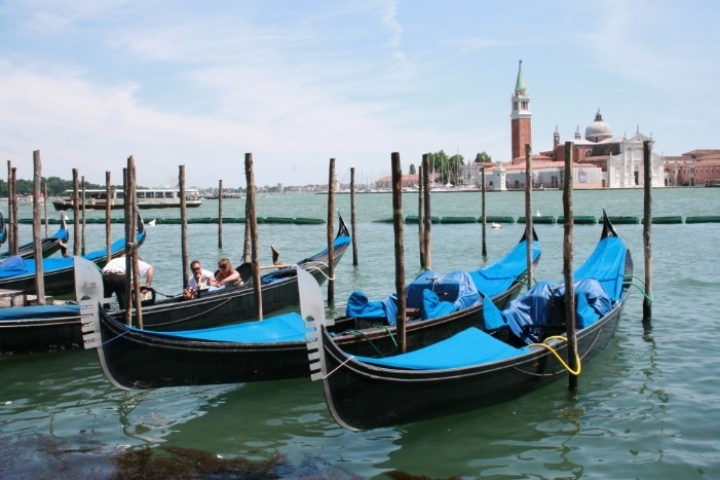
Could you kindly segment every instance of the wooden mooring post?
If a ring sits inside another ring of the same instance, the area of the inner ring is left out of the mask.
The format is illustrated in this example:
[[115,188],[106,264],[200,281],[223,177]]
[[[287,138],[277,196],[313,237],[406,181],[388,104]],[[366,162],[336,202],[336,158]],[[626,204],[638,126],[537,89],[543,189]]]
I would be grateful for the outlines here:
[[125,290],[126,294],[125,317],[127,325],[132,325],[133,311],[135,311],[138,327],[143,328],[140,291],[139,266],[137,260],[137,240],[136,229],[137,225],[136,214],[136,185],[135,162],[133,155],[127,158],[127,165],[124,171],[124,203],[125,237]]
[[572,154],[573,142],[565,142],[565,165],[563,199],[564,225],[563,250],[563,272],[565,287],[565,315],[567,338],[568,365],[570,368],[568,385],[570,390],[576,390],[578,383],[576,372],[578,368],[577,355],[577,342],[575,322],[575,301],[573,277],[573,162]]
[[246,232],[249,232],[249,236],[252,253],[251,258],[253,274],[253,285],[256,302],[256,316],[259,321],[263,319],[262,297],[259,258],[259,243],[255,203],[256,199],[256,192],[254,180],[253,163],[253,158],[252,153],[245,153],[245,170],[247,186],[246,213]]
[[530,144],[525,144],[526,165],[525,182],[526,186],[525,193],[526,228],[525,234],[526,238],[527,279],[528,287],[532,286],[533,274],[533,225],[532,202],[532,193],[533,189],[532,180],[532,152]]
[[328,255],[328,274],[327,301],[329,305],[334,304],[334,292],[335,280],[334,275],[335,271],[334,264],[334,198],[335,158],[331,158],[329,162],[329,173],[328,196],[327,231]]
[[481,169],[481,202],[482,240],[482,255],[483,259],[487,259],[487,239],[486,228],[487,224],[486,217],[486,195],[485,174],[485,170],[484,165]]
[[223,215],[223,183],[222,179],[219,180],[218,195],[218,248],[222,250],[223,242],[223,221],[222,223]]
[[111,175],[111,171],[106,171],[106,194],[105,217],[106,248],[106,264],[111,260],[112,253],[111,230],[112,217],[111,219],[111,200],[112,196]]
[[12,168],[12,163],[9,159],[7,162],[8,176],[8,216],[6,222],[8,225],[8,234],[7,236],[8,250],[11,255],[15,255],[13,248],[14,239],[13,230],[13,201],[15,197],[16,197],[13,190],[14,186],[12,175],[13,166]]
[[9,200],[11,204],[9,215],[10,219],[10,225],[11,241],[9,250],[13,255],[17,255],[19,250],[19,232],[18,211],[17,190],[16,186],[17,178],[17,171],[16,167],[11,167],[11,178],[10,185],[12,185],[12,196]]
[[81,196],[82,200],[81,209],[81,240],[80,253],[83,257],[86,253],[86,186],[85,177],[84,174],[81,178]]
[[396,152],[391,153],[392,175],[393,217],[394,234],[395,276],[398,309],[397,328],[398,342],[402,353],[406,352],[407,348],[406,335],[406,292],[404,258],[404,227],[402,207],[402,172],[400,158],[400,154]]
[[80,251],[80,246],[81,240],[80,231],[79,204],[80,200],[79,183],[79,173],[77,168],[72,168],[73,194],[73,224],[74,228],[73,233],[73,256],[77,256]]
[[422,181],[423,171],[422,162],[418,170],[418,176],[420,180],[418,183],[418,230],[419,252],[420,270],[426,270],[425,259],[425,253],[424,249],[425,245],[424,232],[424,185]]
[[42,179],[42,172],[40,154],[40,150],[33,151],[34,176],[33,189],[33,248],[35,261],[35,280],[37,301],[37,305],[46,305],[45,296],[44,267],[43,262],[38,259],[43,259],[42,252],[41,224],[40,205],[40,186]]
[[181,258],[182,266],[181,270],[183,279],[181,280],[184,290],[188,285],[189,268],[188,237],[188,220],[186,194],[185,181],[185,166],[180,164],[179,169],[180,205],[181,227]]
[[425,261],[425,270],[432,270],[432,252],[431,237],[432,225],[431,202],[429,166],[430,162],[430,155],[428,154],[423,155],[422,168],[422,176],[424,199],[424,213],[423,217],[424,227],[423,231],[424,235],[424,247],[423,249]]
[[350,172],[351,176],[350,187],[351,193],[350,191],[351,219],[351,231],[352,253],[353,258],[352,262],[353,266],[358,266],[358,260],[357,235],[356,228],[357,224],[355,196],[356,196],[355,173],[355,169],[351,167]]
[[643,302],[643,321],[650,321],[652,314],[652,260],[651,237],[652,213],[652,141],[643,141],[644,167],[644,210],[643,233],[644,254],[645,266],[645,296]]

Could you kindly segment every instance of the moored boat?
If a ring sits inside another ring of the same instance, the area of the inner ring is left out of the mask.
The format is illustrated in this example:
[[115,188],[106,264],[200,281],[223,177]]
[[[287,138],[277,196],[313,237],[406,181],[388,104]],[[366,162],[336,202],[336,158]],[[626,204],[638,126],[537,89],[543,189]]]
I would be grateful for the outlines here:
[[[306,329],[301,316],[295,314],[219,327],[179,331],[155,331],[130,327],[99,310],[97,315],[86,324],[87,337],[86,346],[90,348],[96,347],[104,373],[114,385],[124,388],[145,388],[286,379],[307,376],[309,372],[305,342]],[[486,287],[504,289],[494,298],[503,303],[521,287],[521,280],[526,268],[525,255],[526,245],[523,241],[502,259],[489,267],[475,271],[477,277]],[[381,320],[377,315],[374,319],[347,317],[338,322],[337,339],[345,345],[362,351],[370,346],[367,340],[372,339],[372,346],[390,351],[395,330],[394,326],[375,327]],[[482,323],[482,306],[474,305],[462,311],[423,320],[418,315],[407,333],[412,343],[449,335],[462,325]],[[440,294],[451,282],[445,282],[446,287],[440,288],[438,282],[425,277],[419,285],[416,294]],[[323,296],[313,296],[311,301],[323,308]],[[534,259],[539,255],[539,245],[534,241]],[[298,278],[307,277],[303,269],[297,269]],[[373,326],[356,331],[364,322]],[[301,306],[307,300],[300,295]],[[297,289],[302,282],[296,282],[293,286]],[[317,280],[309,280],[317,286]]]
[[[35,265],[36,259],[13,256],[0,263],[0,289],[19,291],[25,294],[36,294],[35,275]],[[72,293],[74,286],[74,261],[72,257],[48,258],[42,259],[45,291],[46,295],[62,295]],[[105,248],[87,253],[84,257],[99,266],[104,265],[107,260],[107,252]],[[111,255],[113,259],[125,252],[125,239],[121,238],[111,244]],[[146,232],[142,219],[139,219],[136,240],[138,246],[142,245],[146,237]]]
[[[20,306],[0,309],[0,354],[58,351],[84,347],[80,306],[74,302],[68,305]],[[252,281],[248,281],[242,286],[232,286],[212,291],[201,291],[197,298],[186,300],[182,294],[149,304],[143,303],[143,323],[146,328],[160,331],[211,327],[234,321],[246,320],[255,316],[256,306]],[[261,275],[263,311],[269,313],[298,304],[297,281],[295,266],[280,266],[277,270]],[[296,266],[308,271],[321,283],[328,276],[328,250],[324,249],[297,262]],[[350,243],[347,228],[341,218],[334,245],[335,265],[339,262]],[[109,317],[124,322],[125,310],[115,310],[106,312]],[[245,264],[238,268],[246,279],[252,276],[252,269],[248,270]],[[95,301],[102,302],[103,291],[96,293]],[[71,258],[65,260],[77,267],[77,262]],[[84,280],[85,284],[95,280]]]
[[[180,188],[157,188],[155,189],[136,189],[137,208],[144,209],[167,208],[179,208],[181,204]],[[124,192],[119,189],[111,189],[109,200],[105,189],[93,189],[85,191],[84,204],[86,209],[99,210],[105,210],[109,201],[111,209],[124,209]],[[51,201],[56,210],[74,209],[73,190],[66,190],[65,197]],[[185,189],[185,204],[187,208],[198,207],[202,204],[202,198],[198,189]],[[79,199],[82,202],[82,194]],[[82,209],[82,203],[78,207]]]
[[[161,331],[195,329],[206,328],[249,319],[255,316],[256,304],[252,279],[252,268],[250,264],[243,264],[236,268],[244,280],[242,285],[230,286],[220,289],[201,290],[196,297],[190,300],[185,299],[182,294],[173,297],[158,300],[143,307],[143,323],[146,328]],[[294,264],[284,265],[261,275],[262,309],[265,314],[297,305],[299,301],[297,286],[297,266],[309,271],[321,284],[327,277],[329,272],[329,248],[323,248],[313,254],[298,261]],[[334,262],[335,266],[340,262],[350,245],[351,240],[344,220],[340,216],[336,236],[333,243]],[[124,310],[111,313],[114,318],[124,318]]]
[[[467,328],[445,340],[411,350],[407,353],[389,356],[350,355],[330,333],[331,326],[323,324],[324,310],[312,311],[313,325],[307,337],[313,379],[322,381],[329,411],[340,425],[350,430],[364,430],[412,422],[474,409],[514,399],[568,372],[560,359],[567,356],[567,343],[564,334],[564,285],[540,282],[502,312],[485,299],[486,328]],[[587,261],[574,272],[578,358],[585,364],[606,347],[614,334],[629,291],[629,283],[624,281],[633,275],[633,264],[630,254],[606,217],[601,239]]]
[[[46,258],[61,250],[65,250],[69,238],[69,234],[66,223],[66,217],[64,213],[61,213],[60,227],[52,236],[41,239],[41,247],[42,257]],[[29,242],[18,247],[18,251],[16,255],[25,258],[34,258],[35,253],[33,242]],[[1,262],[12,256],[9,251],[0,253],[0,262]],[[0,213],[0,222],[2,222],[2,216]]]

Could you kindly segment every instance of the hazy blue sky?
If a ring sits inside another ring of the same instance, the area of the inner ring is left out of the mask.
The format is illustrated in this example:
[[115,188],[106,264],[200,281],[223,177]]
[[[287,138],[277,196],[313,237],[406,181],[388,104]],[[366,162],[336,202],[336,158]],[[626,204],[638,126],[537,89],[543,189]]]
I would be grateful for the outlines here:
[[329,158],[335,158],[339,178],[349,182],[349,169],[355,166],[358,182],[389,174],[391,152],[400,152],[404,170],[420,161],[423,152],[444,150],[471,159],[484,150],[496,160],[510,160],[510,103],[520,58],[531,98],[534,151],[550,149],[556,124],[563,140],[571,140],[578,125],[583,132],[599,108],[616,135],[640,131],[655,138],[655,151],[673,156],[697,148],[720,148],[718,121],[720,1],[606,0],[593,2],[476,0],[262,1],[0,1],[0,154],[18,168],[18,177],[32,179],[32,150],[41,150],[44,176],[70,177],[73,166],[90,182],[104,183],[107,170],[118,184],[128,156],[135,155],[139,182],[146,186],[177,184],[178,165],[185,165],[188,185],[215,186],[221,178],[226,186],[245,186],[243,154],[253,152],[257,185],[326,183]]

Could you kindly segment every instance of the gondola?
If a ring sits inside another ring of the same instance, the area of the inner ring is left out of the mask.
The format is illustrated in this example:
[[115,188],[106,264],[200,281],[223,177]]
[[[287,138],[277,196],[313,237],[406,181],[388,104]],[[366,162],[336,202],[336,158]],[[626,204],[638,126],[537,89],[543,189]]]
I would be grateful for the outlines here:
[[[129,389],[245,382],[307,377],[309,372],[305,342],[305,330],[301,316],[292,313],[259,321],[252,321],[206,329],[168,332],[130,327],[111,317],[104,311],[98,310],[96,318],[87,320],[85,344],[87,348],[97,347],[101,365],[108,379],[116,386]],[[526,244],[524,239],[509,255],[486,269],[477,271],[490,289],[496,283],[510,286],[495,297],[502,301],[515,290],[527,267],[521,262],[525,257]],[[466,319],[460,314],[446,315],[440,318],[413,321],[417,328],[408,329],[408,337],[418,338],[443,335],[471,319],[475,323],[482,322],[482,307],[472,307],[466,310]],[[374,338],[377,344],[392,343],[390,336],[395,327],[368,327],[367,336],[338,330],[338,341],[362,349],[368,338]],[[356,319],[347,318],[337,323],[344,328],[356,328]],[[534,259],[539,257],[539,242],[533,241],[535,248]],[[298,268],[297,275],[306,276],[304,270]],[[323,305],[323,296],[319,295],[319,305]],[[311,280],[311,284],[318,285],[317,281]],[[293,287],[298,288],[298,282],[294,282]],[[508,272],[515,276],[507,278]]]
[[[0,308],[0,354],[58,351],[83,347],[83,335],[81,327],[81,307],[75,304]],[[247,270],[247,264],[238,267],[247,281],[242,287],[229,287],[211,292],[205,291],[194,299],[186,300],[181,295],[149,304],[143,300],[143,323],[146,328],[162,330],[202,328],[254,317],[256,311],[251,270]],[[263,312],[268,313],[295,305],[299,302],[295,268],[285,266],[261,276],[262,288]],[[322,283],[328,273],[328,250],[324,249],[316,254],[301,260],[296,264],[309,271]],[[342,219],[334,244],[335,264],[340,261],[350,242],[347,228]],[[124,322],[125,310],[113,310],[106,313],[118,321]],[[104,296],[101,290],[98,294],[99,300]]]
[[[17,291],[23,294],[36,294],[35,269],[35,259],[25,259],[19,256],[13,256],[0,263],[0,289]],[[74,284],[74,261],[72,257],[48,258],[42,259],[43,265],[45,295],[65,295],[73,292]],[[107,261],[107,249],[100,249],[95,251],[87,253],[84,257],[99,266],[104,265]],[[111,255],[113,259],[125,252],[125,238],[116,240],[111,246]],[[142,219],[139,218],[136,240],[139,247],[145,241],[146,233]]]
[[[144,328],[162,331],[208,328],[255,317],[256,309],[252,266],[248,262],[237,267],[243,281],[242,285],[200,291],[196,298],[188,300],[181,295],[172,297],[145,302],[142,312]],[[321,283],[326,279],[329,273],[328,248],[324,248],[316,253],[293,264],[283,266],[277,269],[261,275],[262,309],[264,313],[271,313],[281,309],[297,305],[299,301],[297,285],[296,265],[308,271]],[[351,243],[350,234],[344,221],[340,215],[338,229],[333,243],[334,265],[338,265]],[[126,316],[123,310],[111,314],[114,318],[122,319]],[[134,318],[133,324],[138,324]]]
[[[404,354],[382,357],[356,356],[346,353],[332,338],[323,323],[324,309],[311,312],[313,330],[307,335],[313,380],[322,380],[329,411],[339,424],[348,430],[365,430],[402,424],[475,409],[514,399],[568,372],[557,359],[567,357],[564,329],[564,285],[541,281],[502,312],[486,301],[486,317],[493,328],[469,328],[448,339]],[[634,274],[631,255],[603,212],[604,226],[600,241],[586,262],[574,272],[578,355],[584,365],[608,345],[617,328],[621,311],[629,293],[629,282],[624,281]],[[504,341],[493,334],[503,330],[512,334]]]
[[[69,233],[67,228],[65,215],[62,211],[60,228],[52,236],[41,239],[41,247],[42,257],[46,258],[61,250],[65,251],[69,237]],[[35,253],[33,242],[29,242],[18,247],[18,252],[16,255],[26,259],[34,258]],[[9,251],[0,252],[0,263],[12,256]],[[0,212],[0,223],[2,223],[2,228],[6,228]]]

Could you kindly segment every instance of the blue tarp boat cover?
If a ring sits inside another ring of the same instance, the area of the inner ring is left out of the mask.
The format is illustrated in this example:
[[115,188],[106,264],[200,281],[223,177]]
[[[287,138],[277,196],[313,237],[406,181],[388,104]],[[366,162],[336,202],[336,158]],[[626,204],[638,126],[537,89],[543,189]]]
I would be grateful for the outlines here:
[[590,278],[598,280],[612,300],[620,300],[622,294],[627,248],[619,237],[612,236],[602,239],[598,244],[595,249],[582,266],[577,269],[574,273],[574,281]]
[[[507,290],[527,269],[527,245],[525,240],[517,244],[515,248],[504,257],[491,265],[487,267],[469,272],[475,283],[477,289],[482,295],[492,297],[496,296]],[[539,241],[533,241],[532,248],[533,261],[538,259],[541,252]]]
[[385,367],[416,370],[433,370],[459,368],[494,362],[518,356],[530,351],[529,347],[515,348],[476,328],[471,327],[447,339],[408,353],[381,358],[375,358],[359,356],[353,358],[364,363]]
[[396,325],[397,313],[397,309],[396,294],[389,295],[384,300],[370,301],[365,293],[358,291],[354,291],[349,297],[346,308],[346,316],[356,318],[373,319],[383,320],[392,325]]
[[294,312],[276,316],[262,320],[205,329],[171,332],[161,332],[138,329],[134,327],[129,327],[133,330],[158,336],[182,338],[189,340],[242,343],[243,344],[266,344],[284,342],[305,342],[305,336],[306,330],[301,316]]
[[[551,317],[553,301],[564,299],[565,291],[565,285],[556,282],[542,281],[535,284],[526,294],[512,302],[502,313],[503,318],[512,331],[520,338],[530,343],[534,341],[526,335],[525,328],[535,325],[540,326],[550,325],[554,321]],[[613,308],[613,302],[605,291],[601,283],[593,279],[584,279],[575,282],[574,289],[576,297],[576,327],[580,329],[589,327]]]
[[0,264],[0,277],[10,277],[20,275],[25,275],[29,272],[24,260],[21,256],[17,255],[8,257],[5,261]]
[[463,271],[456,271],[450,273],[441,279],[441,282],[458,286],[456,298],[442,301],[433,289],[427,289],[423,291],[423,298],[422,319],[432,319],[474,306],[479,304],[481,300],[481,296],[477,289],[473,280],[467,272]]
[[[25,276],[26,275],[35,275],[35,259],[24,259],[18,256],[10,257],[0,264],[0,279]],[[73,257],[54,257],[43,259],[43,272],[47,273],[74,268],[74,261]],[[106,257],[106,249],[99,249],[95,251],[87,253],[83,258],[93,261]],[[125,249],[125,239],[120,239],[111,244],[111,251],[113,255]],[[138,242],[144,241],[145,231],[137,234]]]
[[36,319],[43,319],[63,317],[71,317],[80,315],[80,306],[76,304],[70,304],[66,305],[38,305],[4,308],[0,308],[0,322],[5,321],[13,321],[27,319],[27,320]]
[[[0,279],[26,276],[35,274],[35,259],[23,259],[20,257],[10,257],[0,265]],[[74,261],[72,257],[59,257],[55,258],[49,258],[43,259],[43,272],[45,273],[67,269],[72,269],[74,265]]]
[[[426,271],[417,276],[407,287],[407,304],[409,308],[421,308],[422,319],[437,318],[478,304],[484,295],[491,297],[504,293],[527,269],[526,242],[522,241],[504,257],[486,268],[468,272],[456,271],[443,276],[434,271]],[[392,294],[383,300],[370,301],[363,292],[353,292],[348,301],[345,316],[357,318],[373,318],[384,319],[390,325],[396,325],[397,312],[396,295]],[[533,258],[537,259],[540,254],[539,242],[533,241]]]

